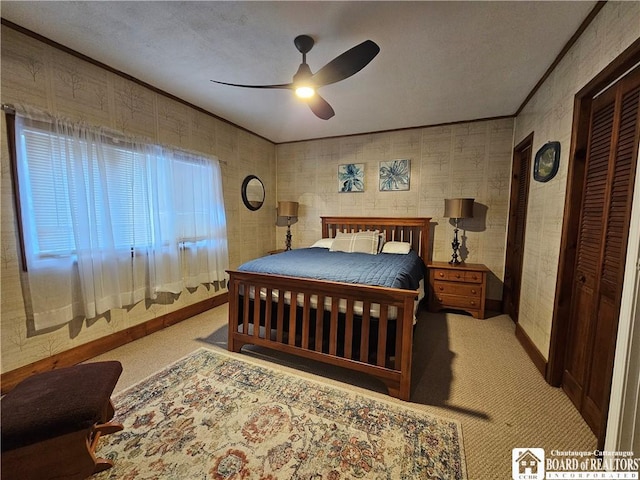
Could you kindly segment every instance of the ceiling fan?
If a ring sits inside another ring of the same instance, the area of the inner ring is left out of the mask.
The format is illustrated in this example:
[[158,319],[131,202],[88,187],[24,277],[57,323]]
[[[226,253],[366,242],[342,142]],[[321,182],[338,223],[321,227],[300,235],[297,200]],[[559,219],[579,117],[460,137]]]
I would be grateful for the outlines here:
[[302,55],[302,61],[291,83],[270,85],[243,85],[211,80],[215,83],[237,87],[271,89],[285,89],[294,90],[299,97],[305,99],[313,113],[321,119],[327,120],[334,116],[335,112],[329,103],[316,92],[318,88],[343,80],[355,74],[363,68],[379,53],[380,49],[376,43],[370,40],[365,41],[346,51],[328,63],[314,74],[306,62],[306,55],[312,48],[314,44],[314,39],[307,35],[299,35],[294,40],[295,46]]

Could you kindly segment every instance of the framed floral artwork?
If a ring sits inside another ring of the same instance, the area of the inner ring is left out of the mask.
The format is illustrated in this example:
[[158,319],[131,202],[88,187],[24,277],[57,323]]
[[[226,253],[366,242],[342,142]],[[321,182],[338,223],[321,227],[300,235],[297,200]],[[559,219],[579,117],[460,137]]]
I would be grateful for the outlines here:
[[338,190],[340,193],[355,192],[364,192],[364,164],[352,164],[344,164],[338,166]]
[[380,162],[379,171],[379,191],[408,191],[410,188],[410,159],[399,159],[397,160],[386,161]]

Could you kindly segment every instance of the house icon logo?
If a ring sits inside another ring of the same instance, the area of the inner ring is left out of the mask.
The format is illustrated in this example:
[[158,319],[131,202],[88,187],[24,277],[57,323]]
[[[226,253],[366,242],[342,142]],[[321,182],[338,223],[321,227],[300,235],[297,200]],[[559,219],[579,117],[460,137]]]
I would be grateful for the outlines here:
[[513,480],[544,480],[545,474],[545,453],[543,448],[514,448],[512,451],[512,476]]

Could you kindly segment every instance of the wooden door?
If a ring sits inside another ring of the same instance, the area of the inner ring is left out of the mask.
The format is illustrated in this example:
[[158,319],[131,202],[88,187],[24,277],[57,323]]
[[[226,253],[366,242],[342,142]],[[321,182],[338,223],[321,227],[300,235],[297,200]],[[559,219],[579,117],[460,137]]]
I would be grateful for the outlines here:
[[603,437],[606,423],[625,262],[627,241],[636,164],[638,154],[640,97],[640,67],[594,98],[592,105],[583,195],[578,236],[568,342],[565,359],[562,387],[598,437]]
[[533,134],[531,134],[514,149],[511,185],[509,218],[505,266],[502,305],[503,312],[509,314],[512,320],[517,324],[518,318],[524,248],[524,243],[528,198],[530,171],[532,152]]

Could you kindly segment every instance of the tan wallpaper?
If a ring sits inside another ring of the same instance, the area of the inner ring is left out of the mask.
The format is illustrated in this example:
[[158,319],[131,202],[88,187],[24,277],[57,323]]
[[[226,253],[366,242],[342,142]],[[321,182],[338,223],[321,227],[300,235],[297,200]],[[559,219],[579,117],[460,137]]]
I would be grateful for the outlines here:
[[[275,247],[275,146],[271,143],[87,62],[83,61],[2,25],[2,48],[1,101],[8,104],[25,104],[74,119],[80,119],[160,142],[217,156],[221,162],[229,241],[230,264],[232,268],[249,259],[262,255]],[[16,220],[14,210],[4,114],[2,118],[1,181],[1,219],[0,242],[2,255],[0,269],[1,291],[1,335],[2,373],[143,322],[220,293],[201,287],[194,292],[183,291],[177,301],[167,305],[139,303],[132,308],[113,310],[107,316],[79,324],[71,324],[48,333],[30,337],[27,330],[27,318],[22,294],[16,235]],[[263,180],[266,188],[266,205],[256,212],[249,211],[242,205],[240,190],[243,179],[247,174],[255,174]]]
[[[321,236],[320,215],[431,217],[433,239],[432,260],[450,260],[454,226],[444,217],[444,199],[454,197],[475,197],[474,218],[462,220],[460,235],[467,253],[465,261],[469,263],[482,263],[491,269],[488,291],[488,298],[501,299],[504,264],[513,132],[513,118],[461,124],[286,144],[277,145],[277,195],[279,201],[296,201],[300,203],[299,222],[292,226],[293,247],[309,246]],[[395,159],[410,159],[410,182],[408,191],[379,191],[379,163]],[[351,163],[364,165],[364,192],[339,193],[338,166]],[[284,244],[285,228],[276,228],[280,244]]]
[[558,140],[561,144],[560,168],[557,176],[547,183],[531,182],[528,205],[522,291],[520,305],[519,323],[544,356],[548,357],[551,327],[560,249],[563,212],[566,190],[568,159],[570,145],[574,96],[580,89],[634,41],[640,37],[640,2],[608,2],[516,119],[515,145],[534,132],[533,152],[537,151],[547,141]]
[[[549,140],[558,140],[563,144],[559,175],[548,183],[531,182],[519,323],[545,357],[548,352],[566,182],[574,94],[640,35],[640,2],[609,2],[517,118],[497,120],[287,144],[275,146],[269,142],[3,26],[2,41],[1,103],[23,103],[59,114],[217,156],[222,161],[231,268],[284,244],[285,228],[274,226],[275,206],[278,199],[300,202],[300,221],[292,227],[294,247],[308,246],[320,236],[320,215],[432,216],[433,260],[449,260],[453,227],[443,215],[444,197],[475,197],[475,218],[465,220],[461,227],[467,262],[487,264],[491,271],[488,298],[501,299],[512,146],[534,131],[534,151]],[[216,294],[203,288],[193,292],[184,291],[172,305],[139,304],[130,309],[113,311],[108,316],[29,338],[22,294],[4,116],[2,120],[0,232],[1,328],[2,373],[145,321]],[[379,162],[409,158],[411,167],[409,191],[379,191],[378,180]],[[266,205],[255,213],[243,207],[239,188],[247,174],[259,175],[266,187]],[[350,163],[365,165],[364,192],[338,193],[338,166]]]

